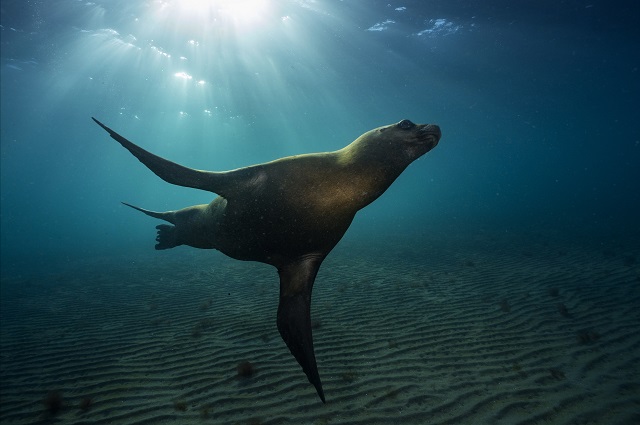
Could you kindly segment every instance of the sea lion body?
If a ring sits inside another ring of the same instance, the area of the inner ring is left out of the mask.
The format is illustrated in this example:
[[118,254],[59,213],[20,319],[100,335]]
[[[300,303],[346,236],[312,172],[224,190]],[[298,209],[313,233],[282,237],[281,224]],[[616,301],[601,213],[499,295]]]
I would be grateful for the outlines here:
[[158,232],[156,249],[166,249],[181,245],[218,250],[235,259],[262,262],[276,266],[280,276],[280,302],[278,310],[278,328],[285,342],[324,402],[324,396],[314,356],[310,320],[311,289],[320,264],[346,232],[356,213],[379,197],[410,163],[436,146],[441,136],[440,129],[434,125],[417,125],[407,120],[368,131],[346,147],[337,151],[293,156],[262,164],[225,172],[200,171],[181,166],[149,153],[94,119],[97,123],[155,173],[169,183],[211,191],[220,195],[209,204],[194,206],[175,211],[155,212],[128,205],[146,214],[172,223],[157,226]]
[[[339,171],[337,166],[332,168],[328,165],[335,162],[335,154],[321,154],[302,157],[292,157],[244,169],[247,175],[232,190],[232,196],[215,198],[210,204],[187,208],[175,212],[176,232],[180,235],[174,243],[168,242],[166,247],[184,244],[201,248],[214,248],[235,259],[264,262],[278,267],[301,253],[327,252],[336,244],[347,229],[357,210],[347,206],[331,189],[340,183],[338,174],[347,175],[347,170]],[[344,187],[341,196],[350,196]],[[198,214],[194,217],[193,208],[198,209]],[[306,170],[319,170],[313,174]],[[324,237],[317,237],[320,232]]]

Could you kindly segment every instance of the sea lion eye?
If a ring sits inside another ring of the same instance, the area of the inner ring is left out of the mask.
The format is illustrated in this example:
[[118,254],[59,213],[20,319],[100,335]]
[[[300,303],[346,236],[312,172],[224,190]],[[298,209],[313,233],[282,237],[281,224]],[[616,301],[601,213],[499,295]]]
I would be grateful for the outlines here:
[[398,127],[402,129],[409,129],[415,126],[415,124],[409,120],[405,120],[407,119],[403,120],[398,123]]

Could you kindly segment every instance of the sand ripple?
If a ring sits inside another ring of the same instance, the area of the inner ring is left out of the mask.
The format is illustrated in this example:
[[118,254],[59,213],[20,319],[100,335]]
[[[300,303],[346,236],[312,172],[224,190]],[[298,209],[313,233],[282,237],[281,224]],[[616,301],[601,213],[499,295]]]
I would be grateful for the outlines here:
[[[279,337],[275,324],[278,291],[276,271],[263,265],[231,261],[215,253],[186,250],[157,254],[126,264],[103,259],[73,266],[67,273],[28,278],[4,277],[1,296],[0,417],[1,424],[63,423],[68,424],[161,424],[165,423],[266,424],[640,424],[640,270],[628,257],[640,255],[632,250],[609,256],[594,248],[530,246],[461,246],[432,244],[419,247],[423,255],[406,255],[405,245],[391,246],[388,252],[346,243],[325,262],[316,283],[312,311],[317,359],[328,403],[324,406]],[[55,415],[46,412],[42,401],[49,391],[60,391],[65,403]],[[249,378],[239,378],[235,367],[244,360],[254,363],[257,373]],[[82,399],[91,399],[89,408],[81,408]]]

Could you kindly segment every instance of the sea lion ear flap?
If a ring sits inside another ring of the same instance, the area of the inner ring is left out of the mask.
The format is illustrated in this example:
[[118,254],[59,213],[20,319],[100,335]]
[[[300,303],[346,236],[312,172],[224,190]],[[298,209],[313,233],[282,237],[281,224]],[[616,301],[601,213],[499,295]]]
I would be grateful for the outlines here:
[[99,121],[92,117],[94,121],[110,134],[111,137],[132,153],[135,157],[160,178],[171,184],[204,190],[219,194],[224,196],[224,184],[227,179],[222,177],[224,173],[220,173],[197,170],[183,166],[165,159],[149,152],[128,140]]
[[310,315],[310,308],[312,287],[322,259],[304,259],[304,260],[290,264],[278,269],[280,277],[280,299],[277,317],[277,326],[282,338],[295,358],[303,369],[309,381],[315,388],[319,397],[324,404],[325,399],[315,357],[312,334]]

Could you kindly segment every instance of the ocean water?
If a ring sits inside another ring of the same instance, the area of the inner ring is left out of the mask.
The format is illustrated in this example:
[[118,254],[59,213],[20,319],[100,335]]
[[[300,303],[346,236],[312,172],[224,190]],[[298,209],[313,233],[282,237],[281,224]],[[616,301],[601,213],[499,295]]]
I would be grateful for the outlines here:
[[[640,424],[640,101],[640,8],[634,1],[345,1],[330,0],[4,1],[0,5],[0,210],[0,423],[5,424],[58,423],[247,423],[374,424],[497,423]],[[328,404],[323,405],[276,331],[278,277],[270,266],[234,261],[217,252],[184,248],[154,251],[156,221],[122,205],[122,201],[160,212],[212,201],[212,193],[169,185],[149,171],[91,120],[92,116],[151,152],[192,168],[223,171],[299,154],[337,150],[370,129],[407,119],[439,125],[443,135],[437,147],[408,167],[383,196],[358,213],[348,232],[322,266],[314,290],[315,345]],[[257,372],[249,378],[238,377],[237,364],[252,361]]]

